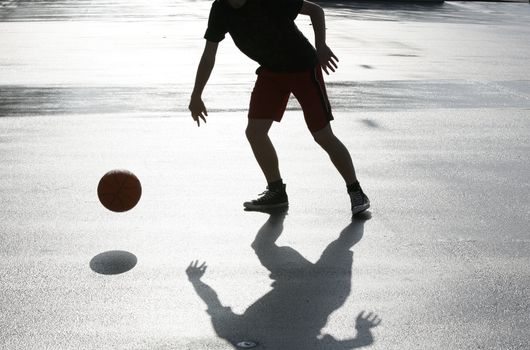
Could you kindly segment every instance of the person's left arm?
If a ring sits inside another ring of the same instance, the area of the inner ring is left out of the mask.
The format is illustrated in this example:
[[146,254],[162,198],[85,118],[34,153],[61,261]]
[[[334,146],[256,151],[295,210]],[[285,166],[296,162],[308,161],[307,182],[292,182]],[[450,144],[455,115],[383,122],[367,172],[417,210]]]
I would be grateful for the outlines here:
[[304,0],[299,13],[310,17],[313,26],[315,37],[315,46],[317,53],[317,57],[322,68],[326,74],[329,74],[328,70],[329,68],[333,73],[337,67],[338,58],[335,55],[327,45],[326,42],[326,36],[325,17],[323,9],[317,4]]

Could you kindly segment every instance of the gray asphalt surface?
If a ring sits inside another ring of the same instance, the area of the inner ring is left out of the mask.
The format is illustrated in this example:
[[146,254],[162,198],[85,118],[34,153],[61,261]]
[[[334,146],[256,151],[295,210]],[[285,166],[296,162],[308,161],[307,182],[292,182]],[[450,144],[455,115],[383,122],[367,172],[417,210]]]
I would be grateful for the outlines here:
[[[362,185],[373,203],[367,216],[351,220],[343,182],[308,133],[295,100],[283,120],[271,130],[291,201],[288,213],[243,212],[242,203],[263,190],[265,184],[244,137],[248,99],[256,65],[238,53],[229,38],[221,44],[216,67],[204,96],[210,115],[207,125],[197,128],[187,113],[187,103],[200,53],[210,2],[119,1],[1,1],[0,6],[0,346],[4,349],[235,349],[241,341],[257,342],[256,349],[292,350],[373,348],[378,349],[528,349],[530,324],[529,145],[530,81],[529,4],[448,2],[440,6],[394,5],[326,6],[329,44],[340,59],[339,71],[326,78],[335,117],[332,127],[351,151]],[[130,169],[141,179],[144,193],[138,205],[127,213],[112,213],[99,204],[95,191],[101,175],[114,168]],[[309,22],[300,17],[297,24],[312,39]],[[208,265],[204,275],[189,262]]]

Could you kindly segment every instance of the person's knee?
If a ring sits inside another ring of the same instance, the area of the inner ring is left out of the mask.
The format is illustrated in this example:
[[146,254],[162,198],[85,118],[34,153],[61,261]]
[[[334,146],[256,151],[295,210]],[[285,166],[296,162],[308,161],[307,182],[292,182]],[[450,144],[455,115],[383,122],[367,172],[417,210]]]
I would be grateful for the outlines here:
[[328,140],[327,139],[327,138],[321,135],[315,134],[313,134],[313,138],[315,142],[321,146],[324,146]]
[[325,147],[329,145],[330,145],[336,141],[336,138],[330,128],[326,127],[326,128],[320,130],[313,133],[312,134],[312,135],[314,139],[320,146]]
[[267,137],[268,131],[269,128],[265,126],[254,124],[249,123],[245,131],[246,136],[250,143],[251,142],[263,139]]
[[250,126],[247,126],[245,133],[246,137],[249,142],[253,142],[255,140],[259,138],[259,136],[260,132],[257,129]]

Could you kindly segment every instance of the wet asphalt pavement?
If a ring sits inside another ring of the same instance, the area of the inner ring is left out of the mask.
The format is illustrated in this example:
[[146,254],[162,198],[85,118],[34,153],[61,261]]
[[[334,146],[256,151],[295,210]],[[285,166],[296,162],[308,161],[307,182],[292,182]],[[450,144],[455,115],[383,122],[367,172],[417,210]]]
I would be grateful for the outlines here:
[[[328,42],[341,61],[338,71],[326,79],[335,118],[332,127],[351,152],[361,183],[373,203],[369,214],[351,220],[343,182],[306,130],[298,105],[293,99],[282,122],[270,132],[277,149],[291,204],[288,212],[270,214],[242,211],[242,202],[262,191],[265,184],[244,137],[248,100],[257,66],[239,53],[228,37],[220,46],[215,69],[203,97],[210,113],[207,125],[197,128],[188,115],[187,108],[210,5],[209,1],[0,1],[0,349],[240,349],[244,341],[256,343],[256,349],[290,350],[374,348],[382,349],[527,349],[530,342],[530,280],[529,191],[530,73],[527,62],[530,52],[529,3],[446,2],[441,5],[326,4]],[[95,189],[102,174],[114,168],[128,168],[139,177],[144,192],[138,205],[127,213],[111,213],[98,202]],[[312,39],[312,30],[307,19],[299,18],[296,24]],[[197,267],[206,262],[206,272]]]

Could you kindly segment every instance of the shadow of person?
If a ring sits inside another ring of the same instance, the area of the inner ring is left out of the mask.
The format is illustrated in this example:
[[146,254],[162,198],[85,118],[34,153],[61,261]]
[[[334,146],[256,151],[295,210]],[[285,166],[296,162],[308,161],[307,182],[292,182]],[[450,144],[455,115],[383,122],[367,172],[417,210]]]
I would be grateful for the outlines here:
[[247,308],[242,315],[235,314],[230,307],[223,306],[214,290],[200,279],[206,271],[206,263],[199,265],[198,261],[192,262],[186,271],[197,293],[207,305],[207,310],[217,335],[226,340],[237,349],[240,342],[248,340],[258,344],[256,348],[283,350],[351,349],[369,345],[374,342],[371,329],[381,322],[376,315],[360,313],[357,317],[356,324],[357,334],[355,338],[339,340],[329,335],[321,335],[321,329],[326,325],[329,315],[343,305],[350,293],[353,256],[351,249],[362,237],[365,219],[357,217],[340,233],[338,238],[328,245],[316,263],[311,263],[293,248],[286,246],[278,246],[276,242],[283,230],[283,224],[287,211],[271,213],[267,221],[259,230],[251,245],[262,265],[269,270],[273,289]]

